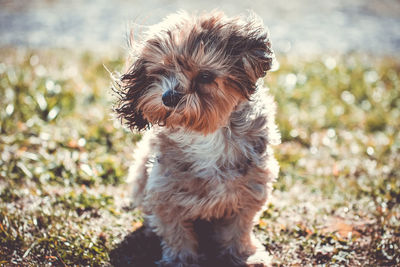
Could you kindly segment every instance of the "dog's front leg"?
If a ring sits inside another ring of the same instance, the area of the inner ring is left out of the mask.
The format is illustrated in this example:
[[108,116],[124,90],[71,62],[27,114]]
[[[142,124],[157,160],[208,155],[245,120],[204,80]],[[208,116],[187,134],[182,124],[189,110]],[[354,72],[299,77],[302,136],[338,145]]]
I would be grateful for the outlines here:
[[164,213],[162,218],[156,215],[150,216],[150,223],[154,230],[162,239],[162,245],[163,249],[162,258],[159,262],[159,267],[197,267],[198,257],[197,251],[198,247],[198,242],[193,227],[193,222],[182,220],[178,214],[170,214],[166,217]]
[[222,221],[217,227],[218,238],[222,249],[220,256],[231,263],[232,266],[267,266],[270,259],[270,257],[263,246],[255,237],[252,231],[253,225],[253,221],[255,214],[254,212],[244,211],[228,219]]

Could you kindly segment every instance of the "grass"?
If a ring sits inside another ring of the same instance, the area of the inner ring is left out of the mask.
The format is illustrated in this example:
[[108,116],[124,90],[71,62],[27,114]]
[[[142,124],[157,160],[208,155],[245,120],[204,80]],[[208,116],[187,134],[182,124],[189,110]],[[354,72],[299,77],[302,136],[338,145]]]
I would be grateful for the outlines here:
[[[392,58],[376,58],[364,55],[349,54],[341,56],[306,57],[282,56],[280,69],[268,75],[266,82],[275,96],[279,107],[277,120],[283,137],[283,143],[275,150],[281,165],[281,173],[270,202],[256,228],[257,233],[273,256],[273,266],[309,266],[317,264],[355,266],[387,266],[400,265],[400,61]],[[142,220],[140,212],[128,208],[129,192],[124,180],[135,144],[141,136],[128,132],[113,118],[111,109],[114,98],[110,89],[110,78],[103,65],[112,70],[120,70],[124,66],[122,53],[111,54],[79,53],[63,50],[0,49],[0,56],[0,240],[0,265],[47,266],[109,266],[111,252],[127,234],[140,227]]]

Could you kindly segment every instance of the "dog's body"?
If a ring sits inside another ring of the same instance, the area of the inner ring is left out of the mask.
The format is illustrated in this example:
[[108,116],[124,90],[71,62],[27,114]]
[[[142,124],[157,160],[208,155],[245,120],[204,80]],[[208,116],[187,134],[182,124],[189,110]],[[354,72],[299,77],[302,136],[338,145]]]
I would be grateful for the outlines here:
[[154,232],[162,238],[163,254],[160,266],[197,266],[201,257],[198,248],[198,237],[193,224],[198,220],[210,222],[212,226],[213,239],[218,245],[218,257],[229,258],[232,266],[248,264],[258,260],[250,259],[257,249],[262,252],[262,246],[253,238],[252,229],[257,216],[265,203],[271,187],[271,183],[277,176],[279,168],[270,145],[279,143],[280,137],[274,122],[275,104],[261,83],[256,83],[272,65],[273,55],[266,32],[260,23],[253,18],[248,21],[241,19],[229,19],[220,14],[214,14],[197,17],[180,14],[164,21],[158,31],[151,30],[133,66],[121,79],[121,102],[117,110],[132,128],[143,129],[151,123],[156,125],[146,133],[136,149],[135,163],[128,172],[134,188],[134,204],[142,209],[146,215],[147,222]]

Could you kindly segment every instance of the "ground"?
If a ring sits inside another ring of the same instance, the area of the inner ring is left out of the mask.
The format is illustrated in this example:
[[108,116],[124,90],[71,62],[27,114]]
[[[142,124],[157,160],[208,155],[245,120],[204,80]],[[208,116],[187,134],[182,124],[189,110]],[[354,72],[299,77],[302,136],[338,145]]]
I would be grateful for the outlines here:
[[[129,192],[124,181],[135,144],[142,136],[123,128],[112,112],[112,105],[116,98],[111,89],[111,80],[106,69],[113,71],[123,70],[123,51],[116,53],[74,52],[67,50],[51,50],[9,49],[1,48],[0,56],[0,266],[98,266],[123,265],[130,247],[142,247],[138,240],[144,240],[141,226],[143,221],[140,211],[129,208]],[[254,230],[272,256],[272,266],[310,266],[319,264],[349,266],[393,266],[400,263],[400,61],[393,58],[375,57],[359,54],[302,57],[279,54],[280,69],[269,74],[265,80],[279,104],[277,121],[284,141],[274,149],[281,166],[281,172],[269,204]],[[139,236],[133,244],[131,236]],[[154,244],[155,254],[160,253]],[[149,242],[158,243],[153,237]]]

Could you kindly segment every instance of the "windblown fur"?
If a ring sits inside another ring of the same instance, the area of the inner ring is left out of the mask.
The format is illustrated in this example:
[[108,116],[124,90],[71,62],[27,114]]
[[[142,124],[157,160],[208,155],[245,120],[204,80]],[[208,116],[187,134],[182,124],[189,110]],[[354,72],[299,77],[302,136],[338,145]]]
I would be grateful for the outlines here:
[[[272,66],[274,59],[268,34],[257,16],[229,18],[220,13],[211,13],[198,16],[179,13],[169,17],[160,24],[150,28],[142,42],[136,44],[134,61],[118,83],[120,100],[115,110],[131,129],[149,129],[135,149],[135,162],[128,173],[133,186],[133,203],[145,213],[148,224],[162,240],[163,254],[159,266],[198,266],[201,256],[197,246],[199,237],[193,226],[199,220],[209,222],[212,226],[213,239],[218,245],[218,257],[228,258],[231,266],[241,266],[253,263],[265,263],[265,258],[253,256],[266,254],[259,242],[253,238],[252,227],[266,201],[279,168],[270,145],[278,144],[281,140],[274,121],[275,107],[273,99],[263,86],[261,79]],[[167,93],[177,98],[175,104],[167,103],[164,97]]]

